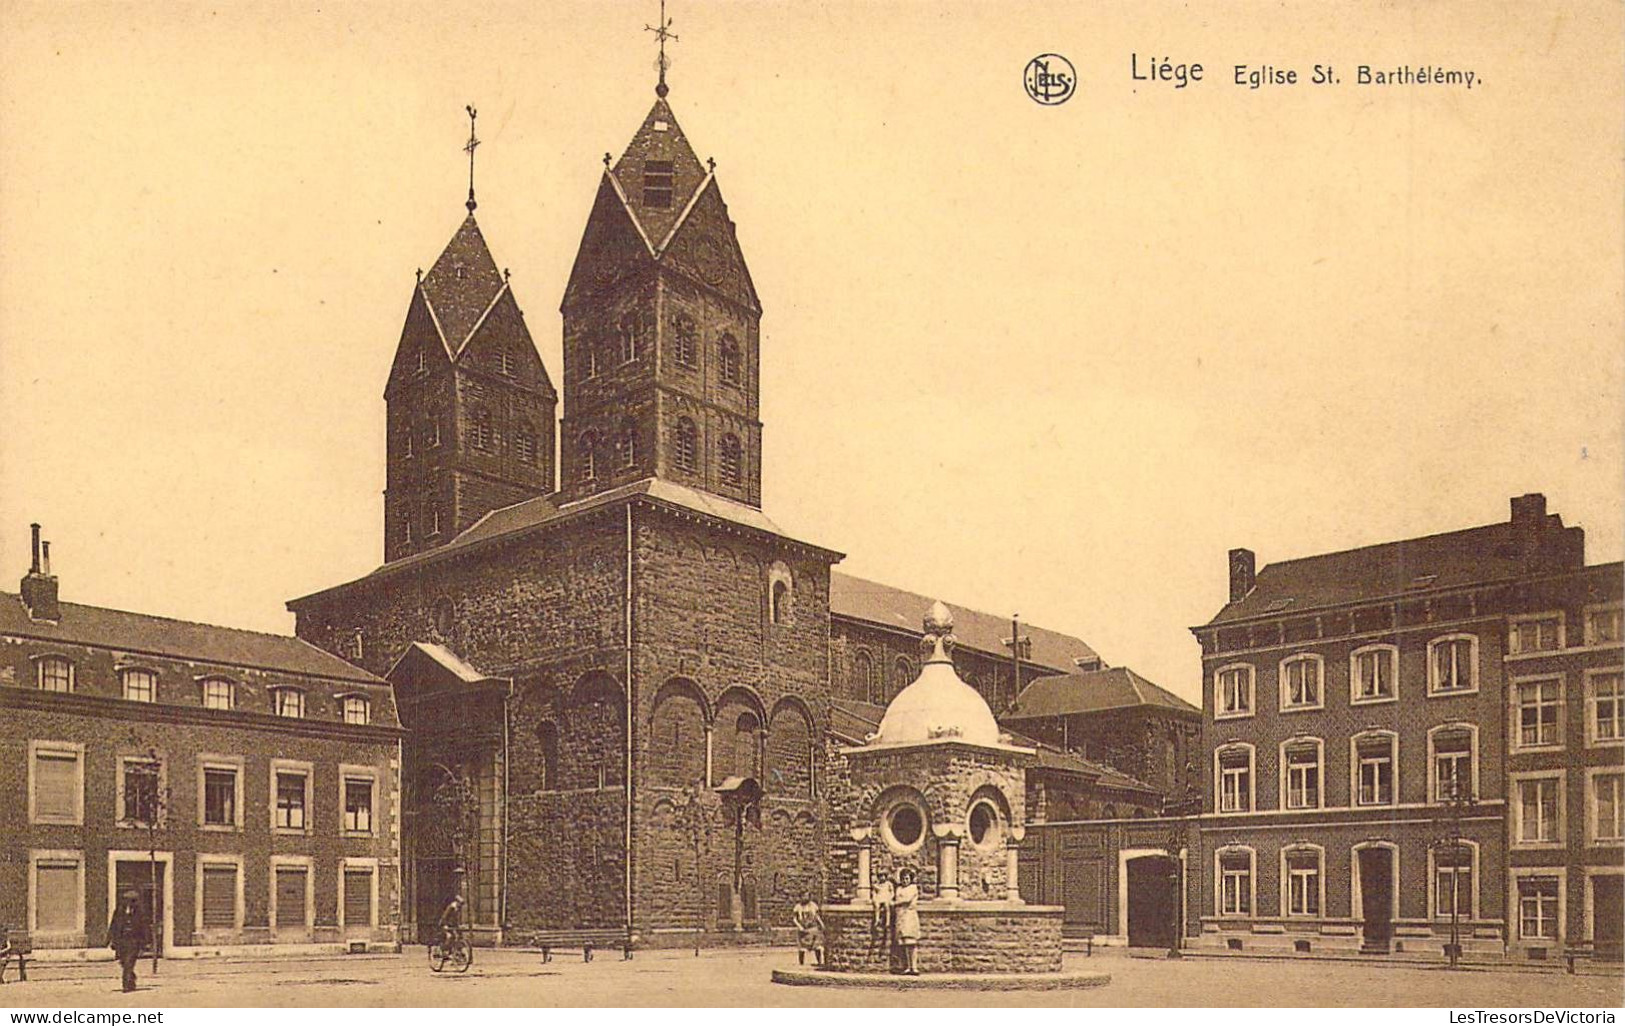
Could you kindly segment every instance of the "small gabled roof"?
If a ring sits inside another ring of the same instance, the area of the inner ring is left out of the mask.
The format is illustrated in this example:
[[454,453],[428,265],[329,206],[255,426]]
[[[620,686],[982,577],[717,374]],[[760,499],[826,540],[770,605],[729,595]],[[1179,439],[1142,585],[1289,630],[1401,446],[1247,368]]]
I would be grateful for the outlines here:
[[1125,667],[1106,669],[1041,678],[1028,684],[1019,695],[1014,709],[1000,718],[1006,720],[1023,720],[1099,712],[1116,709],[1142,707],[1167,710],[1195,717],[1202,715],[1200,709]]
[[491,253],[474,217],[470,213],[422,280],[420,288],[451,355],[459,353],[481,321],[508,286]]
[[192,661],[370,684],[381,684],[385,681],[299,638],[67,602],[60,603],[60,618],[54,622],[32,620],[19,595],[0,592],[0,634]]
[[464,684],[473,685],[496,682],[507,683],[506,679],[493,677],[483,673],[442,645],[429,642],[412,642],[385,674],[385,679],[394,684],[407,679],[431,682],[442,686]]
[[[831,571],[830,602],[832,615],[920,633],[921,619],[934,600],[926,596],[838,572]],[[1023,661],[1065,672],[1097,661],[1101,658],[1088,644],[1075,637],[1022,622],[1021,633],[1031,639],[1031,656]],[[946,602],[953,617],[955,637],[959,644],[995,655],[1008,654],[1009,619]]]

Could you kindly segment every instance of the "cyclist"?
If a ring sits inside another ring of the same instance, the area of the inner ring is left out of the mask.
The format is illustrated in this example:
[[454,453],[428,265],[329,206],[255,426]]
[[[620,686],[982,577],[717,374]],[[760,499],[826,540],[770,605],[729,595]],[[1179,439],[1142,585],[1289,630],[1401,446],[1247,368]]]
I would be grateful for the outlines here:
[[463,901],[460,895],[453,897],[443,911],[439,921],[439,926],[442,932],[442,949],[448,953],[456,949],[461,939]]

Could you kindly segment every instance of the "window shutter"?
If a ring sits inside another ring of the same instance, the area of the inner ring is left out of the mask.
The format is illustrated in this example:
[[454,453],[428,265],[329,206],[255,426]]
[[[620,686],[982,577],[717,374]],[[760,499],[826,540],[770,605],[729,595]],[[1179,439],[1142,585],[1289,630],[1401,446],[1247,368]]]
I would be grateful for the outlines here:
[[[211,865],[203,867],[202,875],[203,891],[202,924],[204,928],[236,928],[236,908],[237,868],[233,866],[219,866]],[[299,899],[302,905],[303,895],[301,882]],[[281,908],[281,897],[279,893],[279,913]]]
[[65,862],[40,862],[36,868],[36,922],[39,932],[76,932],[82,929],[78,913],[78,891],[79,867],[77,863]]
[[371,896],[373,872],[369,869],[345,869],[344,874],[344,921],[347,927],[370,926],[372,918],[372,903]]
[[35,770],[35,809],[37,817],[70,820],[77,817],[78,755],[40,752],[36,755]]
[[301,867],[279,867],[276,872],[277,902],[275,927],[279,929],[302,929],[306,923],[305,905],[306,889],[306,870]]

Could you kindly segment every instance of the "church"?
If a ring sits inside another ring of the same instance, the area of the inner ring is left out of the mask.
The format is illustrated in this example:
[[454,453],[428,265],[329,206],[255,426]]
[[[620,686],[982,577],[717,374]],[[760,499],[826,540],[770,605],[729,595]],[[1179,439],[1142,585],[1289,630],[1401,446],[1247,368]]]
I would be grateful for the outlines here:
[[[759,388],[761,303],[713,166],[697,157],[668,102],[663,62],[656,100],[617,160],[608,155],[562,301],[562,404],[515,295],[476,222],[472,178],[464,222],[412,291],[388,380],[384,562],[368,576],[290,601],[298,636],[391,682],[404,728],[400,787],[402,937],[421,937],[454,892],[466,895],[475,937],[489,944],[608,932],[646,944],[688,944],[700,935],[764,936],[805,893],[824,895],[826,854],[842,845],[838,804],[844,770],[836,751],[878,724],[880,706],[914,678],[926,597],[835,573],[840,551],[785,533],[762,509],[763,437]],[[1200,712],[1146,681],[1147,743],[1169,748],[1154,782],[1051,746],[1029,786],[1078,815],[1156,815],[1165,796],[1189,787]],[[1082,640],[954,607],[963,637],[956,663],[994,708],[1015,712],[1022,689],[1036,679],[1086,679],[1107,667]]]

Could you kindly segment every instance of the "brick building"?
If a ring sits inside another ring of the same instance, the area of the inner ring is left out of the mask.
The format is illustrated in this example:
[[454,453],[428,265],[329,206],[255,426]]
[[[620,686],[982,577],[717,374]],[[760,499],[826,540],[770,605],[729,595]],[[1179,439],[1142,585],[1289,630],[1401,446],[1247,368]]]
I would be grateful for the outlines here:
[[38,957],[106,957],[105,932],[116,894],[133,887],[157,913],[159,947],[166,956],[188,956],[272,944],[296,951],[397,945],[399,811],[396,781],[401,733],[388,684],[301,640],[63,602],[35,527],[35,561],[18,594],[0,594],[0,772],[15,799],[0,812],[0,921],[29,930]]
[[1585,567],[1583,533],[1546,512],[1543,496],[1514,498],[1509,522],[1269,565],[1257,574],[1251,551],[1231,552],[1230,600],[1211,621],[1193,629],[1203,651],[1205,808],[1190,883],[1204,942],[1244,948],[1442,950],[1455,921],[1466,950],[1529,950],[1534,958],[1598,931],[1617,942],[1619,914],[1619,564]]

